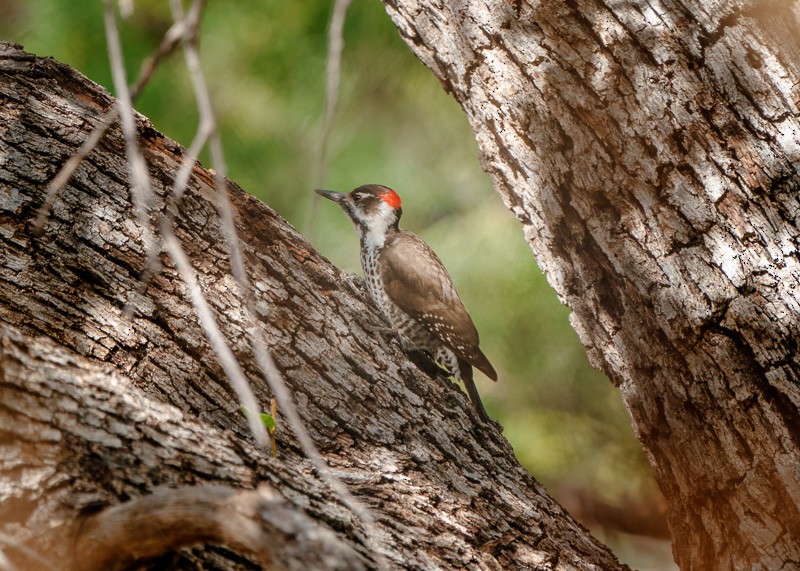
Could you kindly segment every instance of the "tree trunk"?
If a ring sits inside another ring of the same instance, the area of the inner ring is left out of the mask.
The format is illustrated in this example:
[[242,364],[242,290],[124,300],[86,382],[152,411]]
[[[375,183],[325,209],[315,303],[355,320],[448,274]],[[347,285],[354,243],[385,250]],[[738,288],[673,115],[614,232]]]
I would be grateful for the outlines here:
[[[118,529],[127,529],[134,553],[120,552],[120,565],[139,556],[152,556],[167,534],[208,542],[209,526],[188,530],[173,526],[213,507],[261,516],[259,528],[237,542],[224,530],[213,536],[227,547],[186,550],[163,566],[187,569],[201,559],[205,569],[253,568],[241,553],[281,568],[373,568],[377,560],[362,524],[327,487],[301,453],[296,438],[278,415],[278,457],[253,445],[245,420],[201,329],[171,259],[161,256],[165,269],[153,278],[144,294],[137,291],[146,260],[127,182],[124,143],[115,125],[57,198],[41,237],[33,237],[32,226],[50,180],[114,102],[104,90],[61,63],[25,54],[18,46],[0,43],[0,278],[3,284],[0,306],[0,540],[20,568],[44,568],[28,548],[49,560],[53,568],[81,567],[87,561],[108,563],[108,541]],[[264,410],[268,410],[271,395],[250,354],[246,331],[252,326],[264,331],[311,435],[334,472],[375,515],[374,545],[391,568],[621,569],[611,553],[574,522],[518,464],[509,445],[494,428],[478,422],[464,394],[454,384],[426,376],[405,357],[396,341],[383,342],[376,332],[385,325],[365,296],[361,282],[336,270],[275,213],[231,183],[230,188],[251,280],[257,293],[257,316],[248,315],[233,277],[219,227],[212,175],[198,165],[194,169],[175,230],[200,276],[201,285]],[[139,116],[139,134],[157,195],[155,213],[160,213],[184,151]],[[208,503],[186,513],[187,497],[208,489]],[[267,493],[235,495],[236,488],[252,489],[259,483],[269,484]],[[255,554],[259,533],[272,537],[275,544]],[[144,497],[157,491],[174,511]],[[157,525],[169,519],[173,527],[159,534]],[[277,490],[287,503],[274,502],[269,490]],[[133,318],[122,312],[132,298]]]
[[619,387],[669,504],[674,556],[682,569],[796,567],[800,559],[800,361],[797,341],[800,334],[800,257],[798,253],[800,134],[800,7],[793,1],[682,2],[674,0],[612,3],[589,0],[557,2],[487,0],[462,4],[437,0],[385,0],[387,9],[408,44],[464,108],[480,146],[482,162],[509,208],[519,217],[534,254],[561,298],[572,310],[571,320],[596,367],[602,368]]

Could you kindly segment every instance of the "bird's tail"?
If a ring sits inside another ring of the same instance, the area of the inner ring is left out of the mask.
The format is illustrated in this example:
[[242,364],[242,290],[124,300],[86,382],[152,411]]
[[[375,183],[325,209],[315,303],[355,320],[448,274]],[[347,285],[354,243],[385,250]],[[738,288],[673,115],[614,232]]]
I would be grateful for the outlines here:
[[490,422],[491,420],[485,410],[473,378],[473,369],[471,365],[465,361],[459,358],[458,363],[461,378],[463,382],[473,406],[483,422]]

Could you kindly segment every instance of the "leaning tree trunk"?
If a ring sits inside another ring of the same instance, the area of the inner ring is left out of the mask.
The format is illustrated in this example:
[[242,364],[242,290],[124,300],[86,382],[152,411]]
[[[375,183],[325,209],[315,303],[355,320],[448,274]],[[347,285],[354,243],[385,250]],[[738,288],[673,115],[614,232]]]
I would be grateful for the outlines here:
[[[201,284],[265,411],[271,396],[249,352],[247,329],[264,330],[277,363],[296,398],[303,419],[333,471],[372,512],[376,522],[372,536],[304,459],[293,432],[278,418],[278,457],[253,445],[244,418],[187,300],[186,290],[168,257],[143,294],[139,290],[145,257],[127,183],[125,149],[119,129],[114,127],[57,198],[42,236],[34,237],[32,227],[49,181],[114,102],[105,91],[66,66],[23,53],[19,47],[0,43],[0,522],[1,542],[22,568],[45,568],[24,546],[49,559],[53,568],[102,568],[157,554],[166,546],[210,540],[285,569],[363,568],[376,566],[374,546],[390,566],[399,568],[618,569],[618,561],[567,515],[517,463],[509,445],[493,427],[479,424],[463,393],[451,383],[429,378],[405,358],[396,341],[382,342],[377,333],[384,325],[358,282],[336,270],[272,210],[230,184],[247,264],[257,296],[257,315],[248,315],[233,277],[220,233],[211,174],[196,165],[175,229],[200,276]],[[158,216],[184,151],[139,116],[141,143],[154,180]],[[224,548],[189,551],[164,566],[187,569],[198,558],[208,570],[253,566]],[[133,299],[134,315],[126,318],[122,308]]]
[[800,7],[793,1],[682,2],[677,0],[616,2],[585,0],[550,2],[491,0],[463,3],[428,0],[385,0],[387,10],[411,48],[464,107],[479,142],[483,164],[506,202],[522,223],[529,243],[553,287],[573,312],[570,318],[593,362],[618,385],[668,501],[676,560],[683,569],[734,568],[790,568],[800,562],[800,360],[798,350],[800,295],[800,257],[798,253],[800,136]]

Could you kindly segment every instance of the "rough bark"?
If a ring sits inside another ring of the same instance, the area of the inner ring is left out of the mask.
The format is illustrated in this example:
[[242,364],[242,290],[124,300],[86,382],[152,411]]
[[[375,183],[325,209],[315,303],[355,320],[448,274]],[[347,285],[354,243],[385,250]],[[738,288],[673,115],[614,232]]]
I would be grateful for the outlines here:
[[571,321],[593,361],[618,386],[668,502],[675,557],[682,569],[735,568],[793,568],[800,565],[800,361],[798,347],[800,297],[798,253],[800,134],[800,8],[796,1],[737,1],[720,2],[568,0],[564,2],[486,0],[466,3],[439,0],[385,0],[387,10],[409,45],[463,107],[479,142],[482,162],[509,208],[518,216],[536,258],[563,301],[572,309]]
[[[278,418],[278,458],[251,445],[247,427],[169,259],[144,294],[136,294],[145,259],[125,173],[124,143],[116,125],[83,164],[57,200],[42,237],[34,237],[30,229],[48,182],[113,102],[107,92],[64,65],[25,54],[19,47],[0,43],[0,336],[0,530],[64,567],[76,556],[74,537],[90,529],[98,510],[166,488],[213,484],[248,489],[266,482],[297,510],[315,520],[329,552],[341,564],[375,566],[361,523],[322,482],[300,452],[294,435]],[[340,479],[376,514],[376,544],[392,568],[620,569],[615,558],[567,515],[517,463],[509,445],[494,428],[479,424],[464,394],[453,384],[428,377],[405,357],[395,340],[384,340],[377,332],[385,326],[357,280],[336,270],[272,210],[230,184],[246,261],[258,298],[256,317],[247,314],[232,276],[215,209],[213,176],[197,165],[175,229],[191,257],[206,295],[266,411],[271,396],[249,353],[246,329],[262,328],[313,438]],[[138,117],[141,143],[152,172],[159,213],[184,150]],[[250,568],[253,564],[223,548],[183,551],[169,568],[186,568],[199,558],[208,569]],[[280,549],[283,556],[315,569],[320,556],[296,539]],[[13,547],[5,549],[24,567],[40,568]],[[126,319],[122,308],[132,296],[135,316]]]
[[326,529],[319,526],[267,486],[262,485],[256,490],[240,490],[218,485],[156,490],[151,494],[105,509],[82,522],[74,551],[80,554],[79,569],[127,570],[138,561],[160,557],[180,547],[206,543],[221,544],[251,556],[265,567],[292,570],[306,570],[310,568],[351,570],[365,568],[356,553]]

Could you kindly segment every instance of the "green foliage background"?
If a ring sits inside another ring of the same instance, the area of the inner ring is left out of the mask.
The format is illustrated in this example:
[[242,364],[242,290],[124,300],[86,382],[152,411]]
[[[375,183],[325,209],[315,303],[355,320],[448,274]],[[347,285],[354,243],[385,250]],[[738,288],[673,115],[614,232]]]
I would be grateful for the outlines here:
[[[569,506],[569,490],[579,489],[613,504],[627,500],[650,501],[656,488],[617,391],[602,374],[592,369],[568,321],[568,309],[559,304],[524,241],[520,226],[493,191],[491,181],[479,168],[476,144],[462,110],[404,44],[377,0],[354,0],[347,16],[339,110],[332,134],[328,188],[345,191],[364,183],[381,183],[395,188],[404,199],[404,227],[424,236],[445,262],[481,333],[482,346],[500,374],[496,385],[480,376],[477,380],[489,413],[499,419],[522,464]],[[341,212],[330,204],[320,204],[313,228],[308,225],[309,200],[321,200],[311,192],[323,109],[327,28],[332,1],[241,0],[234,2],[210,0],[202,25],[201,54],[221,125],[229,177],[312,236],[315,246],[338,266],[360,274],[356,234]],[[0,38],[21,43],[29,52],[65,61],[112,91],[100,0],[0,0]],[[165,134],[188,147],[197,125],[196,109],[180,51],[160,69],[135,105]],[[134,15],[121,23],[129,79],[135,77],[140,62],[154,50],[171,21],[166,1],[138,0]],[[617,541],[618,554],[631,563],[656,568],[654,560]]]

